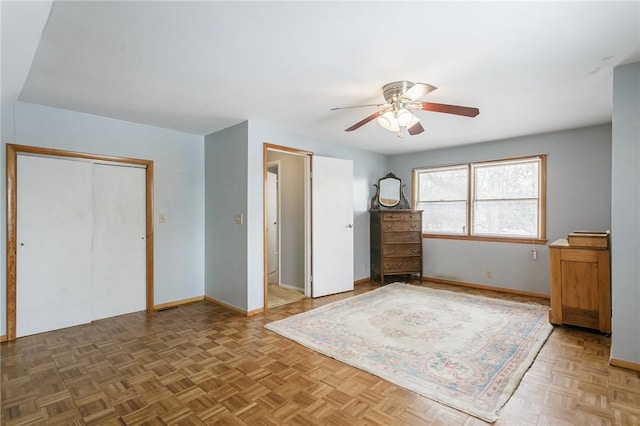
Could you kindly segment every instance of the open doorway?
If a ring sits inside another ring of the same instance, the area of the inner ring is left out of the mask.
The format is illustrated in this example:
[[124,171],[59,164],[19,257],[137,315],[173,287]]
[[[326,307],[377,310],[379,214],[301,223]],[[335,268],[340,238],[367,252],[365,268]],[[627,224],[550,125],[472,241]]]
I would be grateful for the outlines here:
[[[354,243],[353,228],[353,160],[317,156],[310,152],[264,143],[263,148],[263,163],[264,201],[263,205],[264,231],[264,306],[264,310],[274,306],[275,301],[271,302],[275,291],[289,289],[302,293],[304,297],[319,297],[353,290],[353,247]],[[279,198],[279,220],[277,221],[279,240],[271,244],[278,249],[278,285],[269,292],[269,241],[267,204],[269,199],[268,182],[269,163],[279,161],[277,187]]]
[[280,259],[279,255],[280,237],[280,197],[279,186],[280,160],[268,162],[266,183],[267,187],[266,192],[267,217],[266,221],[267,235],[267,269],[268,283],[271,285],[280,285]]
[[309,272],[308,258],[309,254],[308,241],[308,174],[310,153],[272,145],[265,145],[265,308],[271,308],[296,301],[305,298]]

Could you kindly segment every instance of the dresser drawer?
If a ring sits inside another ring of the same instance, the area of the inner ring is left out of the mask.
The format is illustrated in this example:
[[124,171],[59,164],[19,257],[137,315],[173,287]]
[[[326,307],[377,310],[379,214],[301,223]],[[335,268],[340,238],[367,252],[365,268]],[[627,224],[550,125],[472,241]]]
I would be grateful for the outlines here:
[[404,222],[396,221],[389,221],[387,222],[383,222],[382,225],[382,231],[385,232],[399,232],[405,230],[404,227],[405,223]]
[[421,244],[385,244],[383,247],[383,256],[420,256],[422,249]]
[[411,221],[420,222],[421,220],[421,213],[403,213],[403,220],[406,221]]
[[402,231],[421,231],[421,223],[419,222],[402,222]]
[[419,257],[399,257],[397,258],[385,258],[383,262],[383,270],[385,273],[398,272],[411,272],[420,271],[420,263],[421,261]]
[[382,232],[390,232],[411,231],[421,231],[421,226],[420,222],[394,222],[391,221],[382,223]]
[[404,232],[385,232],[383,237],[385,243],[406,243],[417,242],[415,243],[421,242],[421,232],[410,232],[406,231]]
[[383,212],[382,215],[382,221],[402,221],[403,219],[403,213],[399,212]]

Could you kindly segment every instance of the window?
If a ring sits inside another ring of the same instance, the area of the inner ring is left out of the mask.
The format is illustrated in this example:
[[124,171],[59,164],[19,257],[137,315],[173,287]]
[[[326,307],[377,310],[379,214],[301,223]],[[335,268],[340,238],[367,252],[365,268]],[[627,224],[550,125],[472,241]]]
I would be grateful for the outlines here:
[[518,242],[545,242],[545,155],[539,155],[534,157],[500,160],[440,167],[434,167],[415,169],[413,176],[413,199],[415,208],[423,211],[423,234],[430,237],[509,241]]
[[462,235],[466,234],[467,220],[468,178],[468,166],[442,167],[417,171],[418,191],[418,200],[416,208],[423,211],[423,233],[441,233]]

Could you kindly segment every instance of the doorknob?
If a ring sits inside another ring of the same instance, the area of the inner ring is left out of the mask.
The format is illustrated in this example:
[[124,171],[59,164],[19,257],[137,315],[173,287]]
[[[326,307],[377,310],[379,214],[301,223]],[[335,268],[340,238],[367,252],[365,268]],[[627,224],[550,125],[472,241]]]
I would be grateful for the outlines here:
[[355,224],[351,223],[346,226],[349,228],[354,228],[355,226]]

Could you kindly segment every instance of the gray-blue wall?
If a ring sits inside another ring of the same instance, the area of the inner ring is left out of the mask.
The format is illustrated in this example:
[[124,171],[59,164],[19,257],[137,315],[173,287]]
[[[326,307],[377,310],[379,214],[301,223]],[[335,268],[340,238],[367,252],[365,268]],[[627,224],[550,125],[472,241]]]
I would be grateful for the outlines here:
[[640,62],[614,68],[613,103],[613,129],[612,188],[611,192],[612,204],[612,301],[613,321],[611,358],[627,361],[640,365],[640,138]]
[[[575,230],[609,230],[611,226],[611,125],[600,125],[591,127],[442,149],[390,157],[390,169],[409,184],[407,193],[410,194],[411,170],[419,167],[462,163],[541,154],[547,154],[547,236],[549,243]],[[425,276],[543,294],[549,294],[549,262],[547,246],[537,246],[538,257],[535,261],[531,255],[532,245],[524,244],[438,239],[423,239]],[[486,278],[485,269],[492,270],[492,278]]]
[[[2,222],[6,224],[5,144],[10,143],[115,156],[154,160],[154,205],[155,209],[154,228],[154,258],[155,304],[202,296],[204,279],[204,168],[203,149],[204,137],[170,130],[20,102],[2,107]],[[0,335],[6,335],[6,262],[3,254],[0,293]],[[6,228],[3,224],[1,228],[2,253],[5,253]],[[166,223],[158,223],[157,215],[164,212],[167,216]]]
[[[576,229],[612,230],[614,329],[612,357],[640,363],[640,287],[638,269],[640,261],[638,220],[640,216],[640,138],[638,134],[640,64],[615,69],[614,81],[613,158],[612,153],[612,125],[606,125],[389,157],[332,143],[262,122],[246,122],[205,137],[25,103],[3,105],[1,165],[5,171],[5,142],[152,160],[155,166],[154,196],[155,212],[155,303],[162,303],[207,295],[244,310],[260,309],[263,303],[263,157],[263,142],[311,151],[318,155],[354,160],[354,199],[355,229],[354,278],[361,279],[369,276],[369,229],[368,205],[374,182],[386,172],[395,172],[410,186],[411,169],[415,167],[495,159],[544,153],[548,154],[547,175],[547,236],[550,243]],[[549,294],[548,250],[538,246],[538,260],[531,259],[529,245],[428,239],[424,241],[426,275],[505,288]],[[1,274],[0,299],[0,334],[5,334],[6,258],[0,255]],[[6,220],[6,184],[4,171],[1,175],[0,217],[3,224]],[[1,250],[5,253],[6,229],[3,225],[0,240]],[[167,222],[161,225],[157,220],[158,213],[167,214]],[[483,271],[492,268],[493,279],[485,279]],[[236,214],[243,214],[244,224],[236,225]]]
[[[263,183],[263,145],[267,143],[312,152],[316,155],[348,159],[354,161],[354,217],[356,226],[354,232],[354,279],[366,278],[369,274],[369,221],[368,216],[369,200],[372,194],[371,186],[385,169],[386,159],[383,155],[347,147],[294,132],[278,126],[259,122],[246,122],[210,135],[205,138],[206,216],[206,252],[205,295],[248,312],[263,308],[264,286]],[[244,223],[240,225],[235,224],[235,215],[244,214]]]
[[[247,191],[247,150],[248,122],[244,122],[205,137],[205,191],[206,195],[205,240],[205,283],[204,294],[217,300],[244,310],[247,306],[247,264],[249,260],[247,256]],[[243,215],[243,224],[238,224],[235,220],[237,215]],[[262,258],[251,261],[263,262]]]
[[288,130],[278,126],[260,122],[249,122],[248,159],[248,223],[248,256],[250,261],[248,277],[249,310],[258,309],[263,303],[263,214],[263,143],[269,143],[309,151],[320,156],[340,158],[353,160],[354,168],[354,198],[353,202],[355,226],[354,233],[354,278],[358,280],[369,276],[369,218],[368,214],[369,200],[372,195],[372,186],[386,169],[386,159],[383,155],[344,146]]

